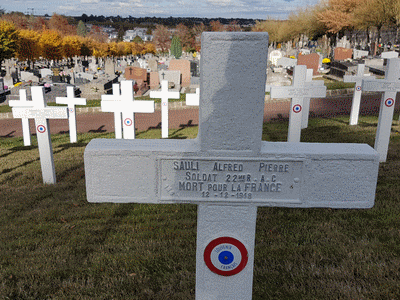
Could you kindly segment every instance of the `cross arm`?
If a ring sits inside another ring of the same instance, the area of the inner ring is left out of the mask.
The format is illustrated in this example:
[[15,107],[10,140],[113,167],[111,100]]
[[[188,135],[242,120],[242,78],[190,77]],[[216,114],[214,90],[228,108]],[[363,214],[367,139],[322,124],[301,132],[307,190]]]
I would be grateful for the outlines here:
[[278,98],[290,98],[303,97],[312,98],[325,97],[326,95],[326,86],[318,84],[309,84],[304,87],[292,87],[282,86],[271,87],[270,94],[271,99]]
[[362,84],[362,90],[365,91],[376,91],[395,92],[400,91],[400,82],[395,81],[391,81],[382,79],[373,81],[374,80],[363,79]]
[[221,156],[208,152],[200,151],[198,140],[103,140],[99,139],[90,141],[84,153],[87,195],[89,202],[192,203],[250,204],[260,206],[303,207],[359,208],[369,208],[373,206],[379,162],[379,154],[367,145],[355,144],[335,144],[283,143],[263,142],[259,155],[243,155],[243,152],[230,152]]
[[34,119],[38,118],[53,119],[64,119],[68,118],[68,111],[67,107],[48,107],[33,109],[35,108],[13,107],[12,110],[14,119],[15,118],[27,118]]

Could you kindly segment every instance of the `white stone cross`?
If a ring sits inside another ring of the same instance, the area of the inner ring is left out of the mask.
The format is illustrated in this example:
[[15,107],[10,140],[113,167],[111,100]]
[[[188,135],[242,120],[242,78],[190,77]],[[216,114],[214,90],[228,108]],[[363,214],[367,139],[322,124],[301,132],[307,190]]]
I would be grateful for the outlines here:
[[302,123],[302,114],[304,98],[309,98],[326,97],[326,86],[308,83],[306,83],[307,67],[304,65],[298,65],[294,67],[293,78],[293,84],[290,86],[272,86],[271,88],[270,95],[271,99],[278,98],[291,98],[291,107],[289,115],[289,119],[288,142],[300,142]]
[[114,114],[114,122],[115,138],[118,139],[122,139],[122,113],[119,108],[118,103],[114,103],[117,101],[120,101],[120,87],[118,83],[112,85],[112,95],[102,95],[101,108],[103,112],[113,112]]
[[252,293],[255,232],[258,206],[356,208],[369,208],[373,206],[379,165],[377,152],[366,144],[323,144],[268,142],[261,142],[266,78],[268,33],[242,32],[204,32],[202,36],[202,52],[200,85],[199,130],[198,137],[193,140],[118,140],[96,139],[89,143],[84,153],[87,194],[88,202],[151,203],[193,203],[198,205],[196,268],[196,299],[251,299]]
[[200,89],[198,88],[196,88],[196,93],[194,94],[186,94],[186,105],[189,106],[199,106],[200,94]]
[[365,80],[374,80],[376,76],[370,76],[366,77],[364,74],[365,66],[365,64],[358,64],[357,70],[357,74],[356,76],[350,75],[345,75],[343,79],[344,82],[355,82],[355,86],[354,90],[352,103],[350,116],[350,120],[349,124],[352,125],[357,125],[358,123],[359,113],[361,100],[362,88],[362,81]]
[[[20,100],[10,100],[9,102],[9,106],[12,107],[18,107],[31,108],[34,106],[34,102],[30,100],[27,100],[26,90],[21,89],[19,92],[20,96]],[[24,141],[24,146],[31,146],[31,134],[29,124],[29,119],[27,118],[22,118],[23,142]]]
[[384,92],[381,100],[379,116],[374,148],[380,154],[380,162],[385,162],[387,157],[392,123],[396,96],[398,91],[400,91],[400,58],[393,58],[388,60],[385,76],[385,80],[370,80],[362,79],[362,91],[382,91]]
[[[134,100],[133,81],[129,80],[126,81],[121,81],[121,92],[119,95],[119,84],[113,85],[113,95],[102,95],[101,107],[103,111],[114,112],[115,128],[116,138],[119,139],[122,137],[121,131],[123,131],[123,139],[135,139],[135,124],[134,113],[154,113],[154,101],[146,101]],[[122,130],[121,130],[121,120],[122,122]],[[121,118],[121,113],[122,115],[122,121]]]
[[68,111],[67,107],[47,107],[44,97],[44,91],[42,86],[35,86],[31,88],[33,107],[25,108],[27,107],[13,107],[12,110],[14,118],[18,118],[35,119],[35,124],[42,172],[43,182],[46,184],[56,184],[56,179],[51,139],[49,123],[49,119],[68,119]]
[[178,92],[169,91],[168,88],[168,81],[166,80],[162,80],[161,83],[161,91],[151,91],[150,94],[150,98],[161,98],[161,122],[162,138],[168,138],[169,121],[168,116],[168,99],[179,99],[180,97],[180,93]]
[[[312,100],[308,97],[304,97],[306,98],[303,98],[303,107],[302,116],[301,129],[307,128],[308,126],[309,115],[310,107],[310,100]],[[312,80],[313,76],[313,69],[307,69],[305,84],[305,85],[310,87],[311,89],[315,86],[323,86],[325,81],[321,80]],[[325,95],[326,97],[326,92]]]
[[74,87],[72,86],[67,86],[67,97],[56,97],[56,103],[61,104],[66,104],[68,105],[69,117],[69,126],[70,142],[72,143],[76,143],[77,141],[77,132],[76,115],[76,111],[75,106],[78,105],[86,105],[86,99],[84,98],[75,98]]

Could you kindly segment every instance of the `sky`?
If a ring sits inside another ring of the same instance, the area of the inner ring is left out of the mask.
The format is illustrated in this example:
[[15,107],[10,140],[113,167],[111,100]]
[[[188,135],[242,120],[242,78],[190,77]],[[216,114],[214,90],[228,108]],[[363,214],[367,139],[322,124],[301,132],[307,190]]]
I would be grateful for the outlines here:
[[38,15],[42,15],[46,14],[51,15],[55,13],[68,16],[81,16],[82,14],[93,15],[131,17],[197,17],[214,18],[218,17],[225,18],[240,18],[265,19],[269,18],[278,19],[286,19],[290,12],[295,12],[297,8],[303,8],[307,6],[313,6],[321,0],[66,0],[62,1],[40,0],[0,0],[0,8],[6,10],[6,12],[17,11],[30,14]]

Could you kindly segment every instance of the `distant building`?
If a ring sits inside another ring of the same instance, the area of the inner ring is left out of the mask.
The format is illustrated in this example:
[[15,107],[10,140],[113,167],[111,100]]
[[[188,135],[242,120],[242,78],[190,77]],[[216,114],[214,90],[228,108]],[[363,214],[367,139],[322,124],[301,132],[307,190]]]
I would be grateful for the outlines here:
[[123,37],[123,41],[128,42],[129,42],[133,41],[136,36],[140,37],[143,41],[152,41],[154,36],[146,34],[147,30],[147,28],[134,28],[136,29],[126,31]]

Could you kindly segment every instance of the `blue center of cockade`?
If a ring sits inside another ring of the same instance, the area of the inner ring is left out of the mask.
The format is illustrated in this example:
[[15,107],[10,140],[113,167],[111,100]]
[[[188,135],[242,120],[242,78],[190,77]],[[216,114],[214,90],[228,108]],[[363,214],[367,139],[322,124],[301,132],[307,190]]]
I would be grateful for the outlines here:
[[218,259],[221,263],[226,265],[232,263],[234,259],[234,257],[232,253],[228,251],[224,251],[219,254]]

